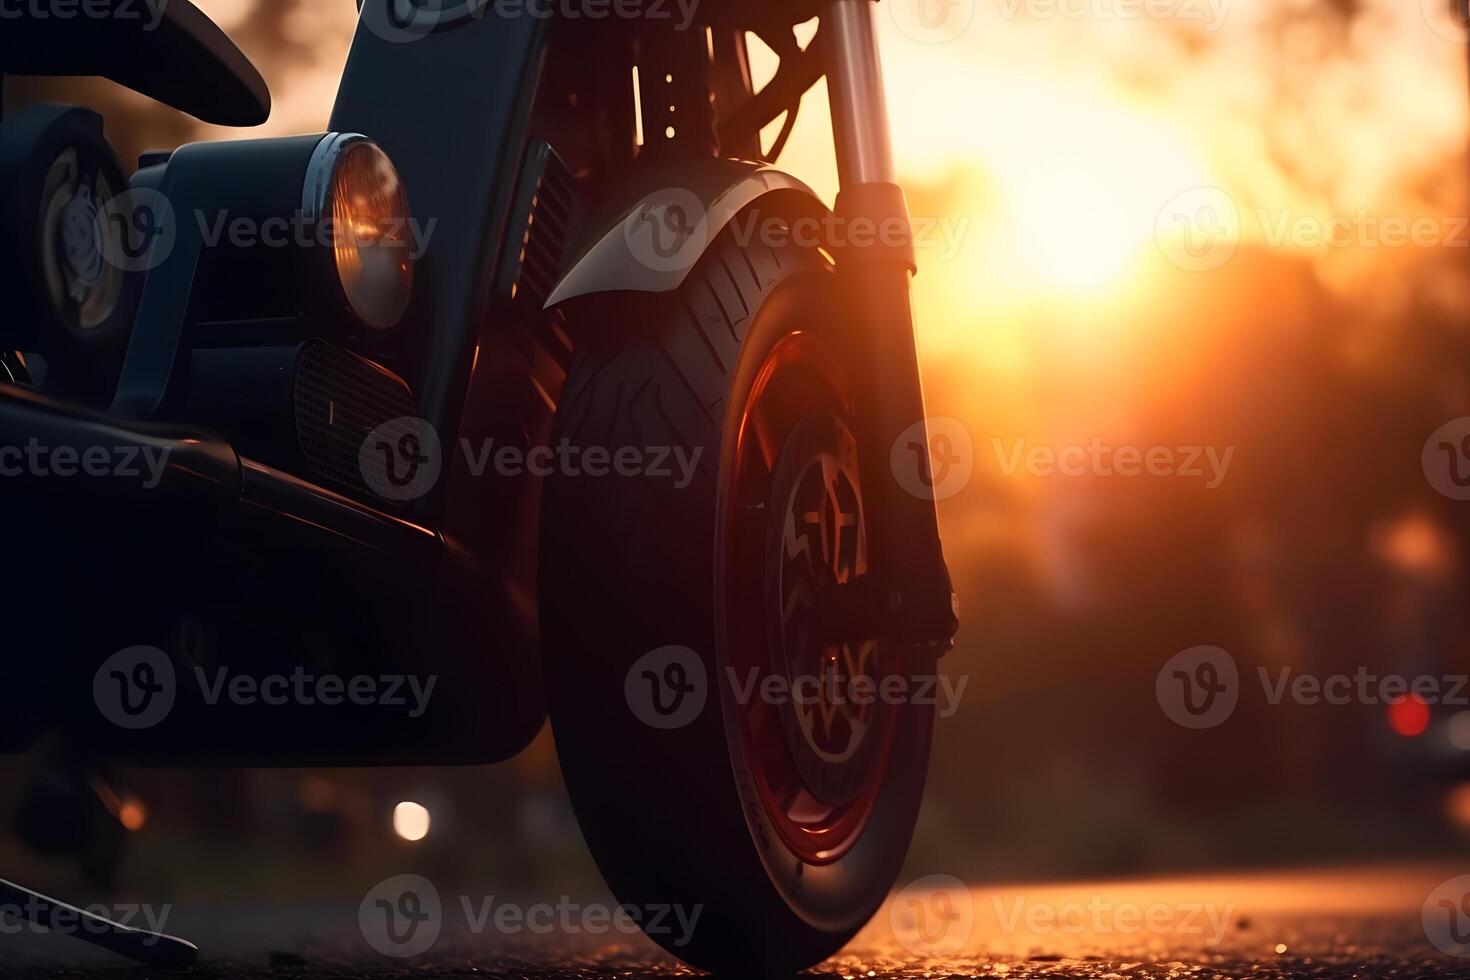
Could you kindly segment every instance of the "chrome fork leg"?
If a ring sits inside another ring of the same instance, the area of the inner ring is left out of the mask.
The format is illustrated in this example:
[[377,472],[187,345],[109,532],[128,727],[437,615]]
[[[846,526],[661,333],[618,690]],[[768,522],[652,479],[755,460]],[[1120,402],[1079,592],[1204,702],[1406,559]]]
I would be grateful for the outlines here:
[[[916,268],[907,209],[896,181],[882,73],[873,18],[874,0],[829,0],[820,17],[841,189],[837,203],[838,227],[852,230],[833,245],[852,331],[853,359],[862,373],[859,418],[867,437],[861,440],[863,483],[873,500],[876,518],[869,530],[874,573],[890,635],[900,648],[935,656],[950,648],[958,623],[954,595],[939,536],[934,500],[904,488],[931,483],[924,407],[910,298],[910,279]],[[900,233],[882,235],[878,246],[857,248],[858,222]],[[915,459],[919,480],[899,476],[894,459]],[[921,451],[918,455],[907,452],[915,444]]]
[[844,189],[857,185],[875,183],[894,183],[895,175],[882,70],[873,18],[874,0],[831,0],[822,19],[822,35],[825,40],[830,104],[833,123],[840,185]]

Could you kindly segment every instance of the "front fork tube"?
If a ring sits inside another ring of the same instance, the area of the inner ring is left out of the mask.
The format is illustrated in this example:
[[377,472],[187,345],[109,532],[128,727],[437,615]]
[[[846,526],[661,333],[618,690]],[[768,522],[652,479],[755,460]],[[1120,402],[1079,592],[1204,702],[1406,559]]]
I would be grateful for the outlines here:
[[862,440],[864,483],[875,494],[878,519],[869,526],[871,562],[892,633],[902,643],[941,653],[951,648],[958,625],[955,596],[941,544],[933,495],[922,491],[932,484],[930,447],[915,338],[909,282],[916,269],[906,204],[896,179],[871,0],[830,0],[822,15],[822,32],[841,191],[835,209],[845,229],[858,219],[879,229],[903,228],[900,242],[885,232],[874,247],[854,248],[847,241],[834,243],[838,270],[854,328],[866,395],[858,407],[861,425],[872,437]]

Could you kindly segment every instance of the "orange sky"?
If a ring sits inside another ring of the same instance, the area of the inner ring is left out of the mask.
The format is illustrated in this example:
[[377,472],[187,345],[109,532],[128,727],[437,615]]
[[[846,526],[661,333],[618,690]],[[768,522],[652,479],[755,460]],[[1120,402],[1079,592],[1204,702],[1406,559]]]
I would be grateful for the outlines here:
[[[1154,225],[1171,197],[1202,185],[1220,187],[1239,206],[1241,243],[1258,244],[1301,220],[1309,229],[1343,215],[1416,217],[1464,212],[1462,186],[1417,186],[1459,155],[1466,132],[1464,53],[1446,13],[1431,5],[1370,0],[1350,25],[1300,13],[1327,5],[1233,0],[1159,0],[1156,16],[1138,16],[1127,0],[980,0],[968,29],[946,43],[922,43],[899,28],[894,17],[880,17],[898,159],[919,218],[925,207],[968,222],[961,249],[952,258],[921,248],[926,265],[918,290],[927,347],[974,355],[994,367],[1015,366],[1022,355],[1013,333],[1043,305],[1084,303],[1096,314],[1132,290],[1157,254]],[[825,108],[816,92],[804,108],[802,133],[785,162],[828,194],[834,182],[823,138]],[[1281,246],[1318,252],[1325,277],[1351,289],[1363,265],[1386,260],[1351,248],[1315,248],[1305,235],[1289,234]],[[920,0],[888,0],[890,15]],[[921,193],[928,184],[947,188],[942,198]]]

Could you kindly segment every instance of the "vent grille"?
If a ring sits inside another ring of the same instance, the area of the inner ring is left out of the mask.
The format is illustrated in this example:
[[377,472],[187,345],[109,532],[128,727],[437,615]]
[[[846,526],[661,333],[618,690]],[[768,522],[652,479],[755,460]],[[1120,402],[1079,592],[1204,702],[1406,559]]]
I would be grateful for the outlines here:
[[515,260],[515,274],[509,298],[515,301],[544,305],[560,277],[563,262],[580,216],[580,208],[574,177],[558,155],[542,143],[530,158],[540,166],[533,169],[535,176],[518,241],[512,243]]
[[293,390],[297,437],[302,454],[315,476],[328,485],[379,501],[364,479],[359,460],[362,446],[372,431],[390,420],[417,414],[409,385],[387,369],[324,341],[312,340],[303,345],[295,374]]

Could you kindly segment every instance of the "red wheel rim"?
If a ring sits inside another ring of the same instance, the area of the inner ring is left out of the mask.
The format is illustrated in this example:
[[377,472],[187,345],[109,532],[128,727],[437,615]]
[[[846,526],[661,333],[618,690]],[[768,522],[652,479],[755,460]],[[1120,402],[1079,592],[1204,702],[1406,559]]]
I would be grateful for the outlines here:
[[[867,651],[847,649],[848,644],[802,644],[796,653],[779,638],[785,592],[772,589],[774,557],[768,547],[773,521],[782,521],[781,534],[790,534],[788,507],[776,497],[777,470],[805,475],[790,500],[799,504],[817,467],[843,489],[833,512],[816,519],[812,513],[794,515],[799,520],[820,520],[824,535],[831,526],[856,527],[860,542],[864,517],[855,455],[836,468],[828,453],[808,461],[791,434],[814,416],[828,416],[845,429],[854,404],[849,384],[833,356],[812,335],[798,331],[783,338],[770,352],[754,378],[737,431],[724,530],[726,564],[723,589],[733,687],[745,693],[731,698],[749,769],[766,820],[793,854],[810,865],[837,862],[862,834],[879,795],[889,761],[893,731],[892,712],[874,703],[865,719],[855,719],[851,705],[833,705],[823,684],[815,687],[816,703],[803,707],[792,695],[797,678],[865,665],[876,671],[882,655],[874,642]],[[825,772],[822,738],[832,738],[834,724],[844,736],[860,730],[849,772]],[[864,570],[863,544],[848,547],[852,560],[834,561],[834,575],[841,581]],[[778,675],[786,685],[784,703],[770,703],[749,680]],[[794,725],[812,745],[809,753],[793,733]]]

